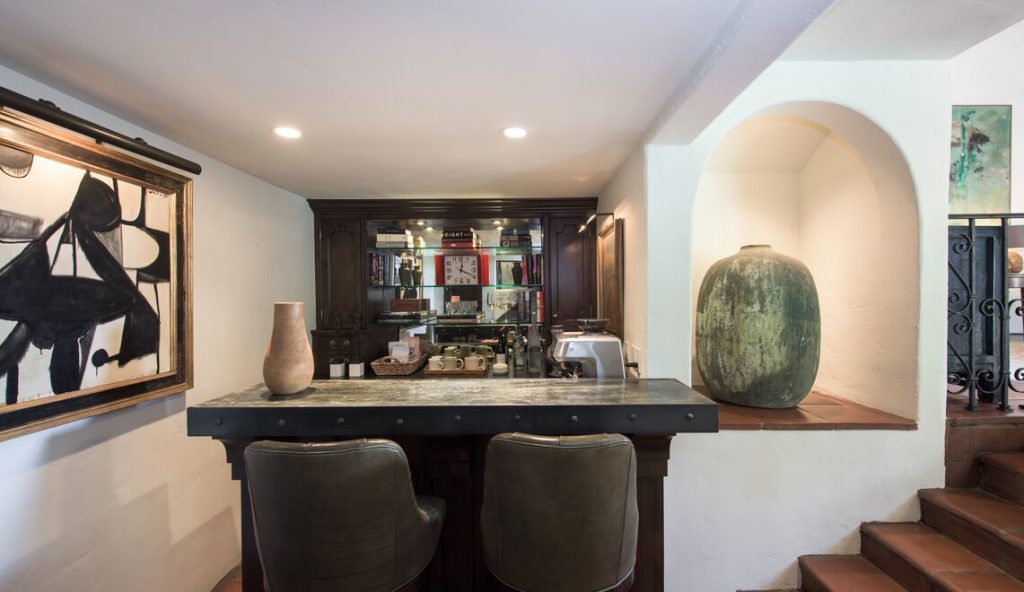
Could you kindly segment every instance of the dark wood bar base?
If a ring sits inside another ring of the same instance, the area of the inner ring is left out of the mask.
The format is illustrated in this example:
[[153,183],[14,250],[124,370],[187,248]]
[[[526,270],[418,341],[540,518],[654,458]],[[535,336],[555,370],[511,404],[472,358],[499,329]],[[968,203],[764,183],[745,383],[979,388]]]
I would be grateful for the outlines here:
[[[434,592],[475,592],[504,590],[503,586],[489,574],[483,559],[479,518],[483,488],[483,464],[489,436],[410,436],[394,438],[405,450],[410,462],[416,492],[440,497],[446,500],[448,511],[437,552],[425,575],[423,590]],[[637,496],[639,511],[639,537],[634,582],[631,590],[637,592],[661,592],[664,587],[663,481],[667,473],[671,436],[632,436],[637,456]],[[240,482],[242,522],[242,584],[244,592],[263,592],[263,576],[255,541],[243,456],[244,447],[256,439],[222,439],[232,471],[232,478]]]

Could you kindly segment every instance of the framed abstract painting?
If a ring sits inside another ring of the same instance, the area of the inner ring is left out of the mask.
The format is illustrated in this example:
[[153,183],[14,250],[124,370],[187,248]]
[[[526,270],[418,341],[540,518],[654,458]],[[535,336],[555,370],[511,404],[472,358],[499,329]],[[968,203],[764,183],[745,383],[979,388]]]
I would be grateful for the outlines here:
[[0,110],[0,440],[186,390],[192,386],[191,179],[62,130]]
[[968,106],[953,106],[951,133],[951,155],[949,181],[949,199],[950,213],[1006,213],[1010,211],[1011,151],[1011,107],[1007,105],[972,105]]
[[598,278],[597,301],[597,317],[609,319],[606,330],[624,340],[624,239],[623,235],[624,223],[623,219],[612,218],[603,226],[598,229],[597,244],[597,264]]

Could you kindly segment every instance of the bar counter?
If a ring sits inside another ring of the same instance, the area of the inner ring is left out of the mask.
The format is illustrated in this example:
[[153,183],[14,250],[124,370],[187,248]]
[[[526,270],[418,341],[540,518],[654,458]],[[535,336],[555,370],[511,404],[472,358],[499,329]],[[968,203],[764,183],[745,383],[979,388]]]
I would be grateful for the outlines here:
[[553,435],[596,433],[628,434],[636,446],[638,501],[640,524],[634,592],[663,591],[663,478],[667,473],[670,440],[678,432],[718,432],[718,408],[712,400],[673,379],[607,380],[583,379],[480,379],[448,378],[420,380],[378,378],[316,381],[305,392],[288,396],[271,395],[262,384],[187,408],[188,435],[213,437],[224,443],[234,479],[241,481],[243,590],[250,592],[263,590],[261,571],[255,545],[242,452],[249,443],[261,439],[296,440],[325,440],[361,437],[387,437],[401,444],[409,459],[416,491],[445,498],[449,509],[440,545],[429,575],[429,589],[455,592],[497,589],[481,558],[479,518],[485,445],[492,434],[515,431]]

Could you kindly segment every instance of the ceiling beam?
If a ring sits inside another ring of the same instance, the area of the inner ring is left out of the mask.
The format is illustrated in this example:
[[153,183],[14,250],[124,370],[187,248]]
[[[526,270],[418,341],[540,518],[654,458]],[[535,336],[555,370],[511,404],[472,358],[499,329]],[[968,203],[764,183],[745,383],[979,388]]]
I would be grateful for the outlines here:
[[690,70],[645,134],[645,144],[688,144],[763,71],[780,56],[801,33],[833,4],[836,0],[744,0],[736,8],[713,41]]

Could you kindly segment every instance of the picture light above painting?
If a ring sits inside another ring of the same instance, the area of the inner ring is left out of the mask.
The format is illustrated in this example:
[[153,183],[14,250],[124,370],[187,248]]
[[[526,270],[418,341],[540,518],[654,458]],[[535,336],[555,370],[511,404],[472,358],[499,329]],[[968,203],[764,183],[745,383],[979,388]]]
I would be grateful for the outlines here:
[[46,124],[3,110],[0,118],[0,440],[186,390],[192,386],[191,211],[191,179]]

